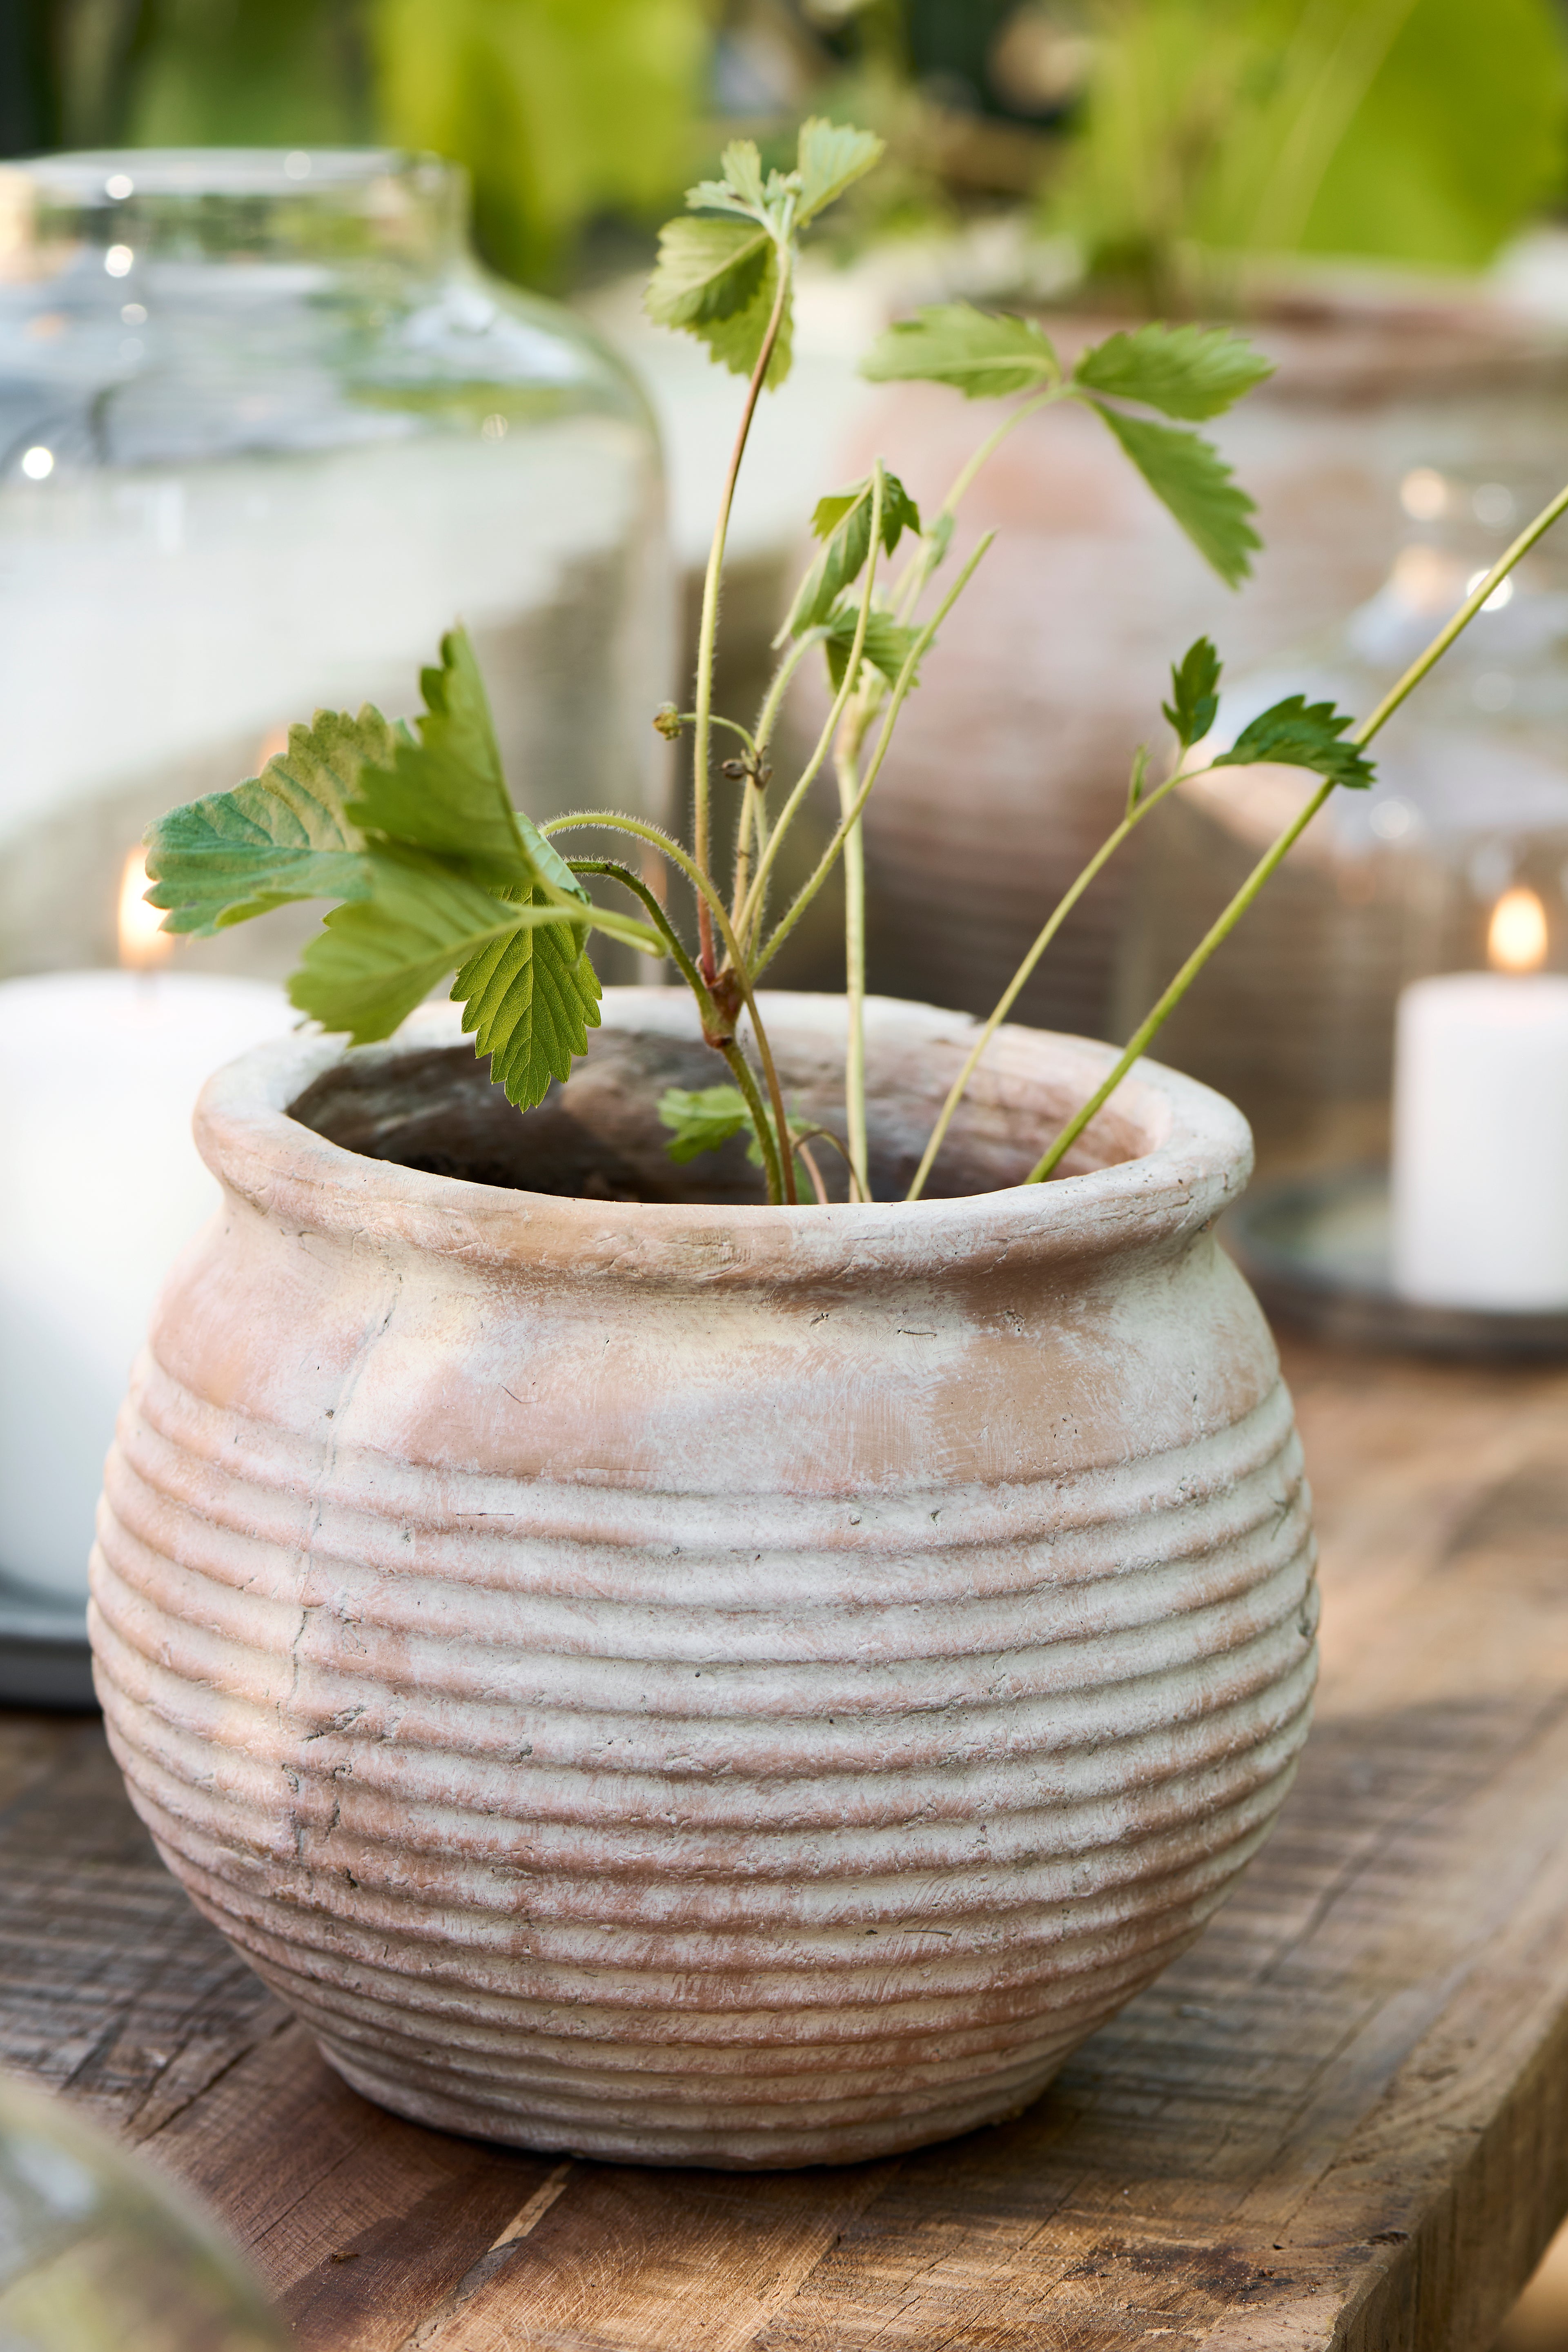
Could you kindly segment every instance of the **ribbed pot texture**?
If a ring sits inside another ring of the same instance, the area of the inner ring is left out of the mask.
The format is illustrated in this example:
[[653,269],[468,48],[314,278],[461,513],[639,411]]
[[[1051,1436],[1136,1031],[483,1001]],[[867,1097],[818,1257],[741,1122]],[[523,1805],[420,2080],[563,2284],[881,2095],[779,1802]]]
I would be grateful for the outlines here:
[[[611,990],[587,1064],[528,1120],[508,1108],[444,1007],[375,1049],[294,1040],[237,1062],[206,1088],[197,1134],[226,1200],[170,1278],[110,1457],[94,1569],[93,1643],[109,1731],[138,1809],[190,1896],[308,2023],[334,2067],[366,2096],[425,2123],[534,2147],[658,2163],[771,2168],[872,2157],[1016,2113],[1079,2042],[1193,1940],[1270,1827],[1306,1732],[1315,1661],[1312,1544],[1290,1408],[1262,1315],[1211,1231],[1250,1165],[1246,1125],[1217,1095],[1144,1064],[1049,1186],[1017,1186],[1043,1139],[1105,1068],[1109,1048],[1020,1028],[999,1034],[927,1201],[766,1208],[742,1145],[679,1170],[652,1111],[664,1085],[714,1082],[682,991]],[[973,1029],[963,1017],[873,1003],[868,1051],[876,1189],[900,1192]],[[842,1002],[780,995],[763,1002],[787,1096],[810,1116],[841,1090]]]

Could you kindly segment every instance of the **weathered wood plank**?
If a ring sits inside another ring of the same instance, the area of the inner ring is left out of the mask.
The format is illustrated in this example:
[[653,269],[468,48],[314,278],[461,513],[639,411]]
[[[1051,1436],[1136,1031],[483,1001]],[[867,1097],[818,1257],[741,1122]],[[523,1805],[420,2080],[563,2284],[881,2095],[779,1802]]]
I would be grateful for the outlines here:
[[272,2280],[309,2352],[945,2352],[951,2347],[1235,2352],[1471,2352],[1489,2341],[1568,2200],[1568,1378],[1550,1372],[1475,1371],[1298,1349],[1291,1364],[1324,1536],[1325,1675],[1320,1721],[1279,1832],[1201,1945],[1079,2053],[1052,2092],[1016,2123],[886,2165],[755,2179],[558,2163],[429,2134],[377,2113],[347,2090],[165,1878],[125,1805],[94,1727],[0,1721],[0,2056],[69,2090],[214,2201]]

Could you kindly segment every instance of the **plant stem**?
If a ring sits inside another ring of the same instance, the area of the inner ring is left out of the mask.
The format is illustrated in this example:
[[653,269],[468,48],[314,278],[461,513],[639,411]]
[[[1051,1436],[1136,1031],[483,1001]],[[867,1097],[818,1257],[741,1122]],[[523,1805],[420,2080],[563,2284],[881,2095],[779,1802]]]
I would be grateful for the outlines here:
[[826,639],[827,630],[819,627],[809,630],[792,641],[776,667],[756,721],[753,747],[759,756],[765,754],[782,704],[783,697],[799,664],[813,647]]
[[1060,898],[1005,990],[951,1087],[905,1198],[911,1202],[920,1198],[958,1107],[988,1045],[1068,915],[1094,879],[1139,823],[1181,782],[1191,778],[1179,769],[1154,792],[1134,804]]
[[[961,502],[985,465],[1020,422],[1040,410],[1073,395],[1071,386],[1064,382],[1027,399],[1007,414],[983,440],[956,475],[937,514],[955,517]],[[899,620],[907,625],[936,566],[936,555],[928,532],[924,548],[907,568],[894,593]]]
[[[710,710],[709,721],[710,727],[723,728],[737,736],[742,742],[749,752],[755,754],[758,747],[750,731],[742,724]],[[679,714],[683,724],[695,724],[697,713],[693,712]]]
[[[770,1205],[782,1205],[786,1196],[786,1187],[781,1172],[780,1156],[768,1117],[745,1055],[735,1040],[731,1039],[721,1049],[744,1098],[761,1145]],[[795,1200],[793,1181],[787,1188],[788,1199]]]
[[1039,394],[1032,396],[1009,412],[978,446],[955,478],[939,512],[953,515],[981,470],[1016,425],[1027,416],[1070,395],[1070,386],[1060,382]]
[[656,929],[663,940],[664,950],[677,964],[705,1015],[717,1018],[717,1010],[697,968],[669,922],[667,914],[650,886],[616,860],[571,858],[565,861],[573,874],[599,876],[616,880],[636,896],[652,913]]
[[1240,919],[1336,786],[1326,780],[1254,868],[1134,1034],[1106,1079],[1053,1142],[1026,1180],[1026,1183],[1044,1181],[1121,1081],[1185,993],[1197,974]]
[[[861,821],[854,812],[859,791],[858,759],[866,720],[860,717],[858,699],[853,699],[840,726],[835,765],[845,835],[844,853],[846,989],[847,1011],[845,1089],[848,1152],[852,1168],[860,1172],[863,1192],[868,1167],[866,1096],[865,1027],[866,961],[864,843]],[[857,641],[857,653],[869,616],[871,575],[881,540],[886,470],[879,458],[873,471],[868,562],[868,584]],[[858,661],[847,673],[858,690],[861,682]]]
[[685,875],[700,902],[706,900],[710,912],[718,915],[721,922],[726,920],[722,901],[709,877],[674,837],[649,821],[633,818],[618,811],[575,811],[545,822],[538,829],[547,836],[575,826],[626,832],[652,845]]
[[[1044,1182],[1121,1082],[1204,967],[1336,787],[1332,779],[1324,782],[1255,866],[1131,1037],[1105,1080],[1053,1141],[1025,1181]],[[1568,487],[1564,487],[1506,550],[1443,627],[1348,740],[1360,747],[1371,741],[1480,610],[1500,583],[1552,525],[1568,509]]]
[[[841,851],[850,824],[858,819],[879,776],[900,709],[912,687],[918,664],[994,540],[994,532],[986,532],[979,541],[936,612],[916,637],[901,668],[880,728],[872,758],[851,810],[844,816],[808,881],[804,885],[753,964],[753,977],[760,975],[818,892]],[[762,875],[752,887],[755,898]],[[769,850],[777,843],[777,827]]]
[[869,1197],[860,1175],[840,1139],[830,1129],[825,1127],[816,1127],[796,1133],[794,1139],[795,1148],[812,1171],[815,1183],[818,1181],[816,1171],[806,1153],[805,1147],[818,1139],[831,1145],[846,1166],[850,1202],[866,1202]]
[[[566,861],[574,873],[603,876],[618,881],[648,908],[667,947],[696,1000],[704,1025],[718,1024],[720,1016],[702,978],[670,924],[653,890],[618,860],[573,859]],[[785,1196],[773,1132],[748,1064],[734,1039],[721,1049],[744,1096],[763,1157],[771,1204],[779,1204]]]
[[[705,575],[699,638],[693,745],[694,824],[693,844],[697,864],[707,873],[710,866],[709,786],[710,732],[719,600],[728,530],[738,477],[758,401],[790,298],[793,254],[788,236],[774,242],[779,282],[772,315],[749,385],[722,493]],[[716,977],[711,917],[707,903],[700,898],[698,910],[700,968],[709,979]]]
[[811,1180],[817,1205],[828,1206],[828,1195],[817,1162],[807,1143],[804,1139],[796,1138],[794,1142],[794,1150],[806,1170]]
[[[711,881],[672,837],[647,821],[633,818],[618,812],[574,812],[548,822],[541,830],[549,835],[576,825],[626,832],[652,844],[677,865],[691,883],[700,904],[706,903],[718,928],[752,1024],[781,1139],[787,1139],[787,1121],[770,1045],[755,1004],[751,975],[747,972],[727,910]],[[710,1033],[708,1009],[714,1005],[705,978],[698,1001],[705,1033],[721,1052],[728,1042]],[[792,1205],[796,1198],[792,1157],[784,1141],[782,1147],[784,1196]]]
[[879,552],[879,518],[883,468],[878,460],[873,511],[877,528],[869,546],[857,626],[841,682],[812,754],[774,822],[735,928],[742,940],[749,940],[758,926],[763,895],[773,862],[786,833],[830,751],[842,717],[858,686]]
[[[866,961],[864,843],[860,820],[856,816],[847,826],[844,843],[846,992],[847,1012],[845,1091],[849,1160],[853,1168],[864,1172],[868,1167],[866,1092],[865,1029]],[[855,751],[847,747],[835,759],[841,813],[847,819],[858,800],[859,782]]]

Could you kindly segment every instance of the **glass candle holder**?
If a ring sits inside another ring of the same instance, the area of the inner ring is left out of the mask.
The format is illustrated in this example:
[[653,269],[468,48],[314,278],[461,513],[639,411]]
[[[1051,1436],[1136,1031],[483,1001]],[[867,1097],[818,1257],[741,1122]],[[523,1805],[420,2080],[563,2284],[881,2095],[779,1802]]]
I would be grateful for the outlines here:
[[147,2163],[126,2151],[62,2103],[9,2078],[0,2080],[0,2344],[12,2352],[286,2352],[293,2339],[230,2244]]
[[[0,770],[0,975],[111,962],[123,864],[154,815],[252,773],[316,706],[417,708],[417,670],[458,615],[477,641],[514,792],[537,817],[576,804],[645,805],[661,770],[647,715],[667,689],[670,646],[659,451],[642,396],[619,362],[569,312],[487,277],[468,252],[463,179],[438,161],[385,152],[152,151],[55,156],[0,168],[0,630],[8,741]],[[190,968],[281,977],[321,912],[310,908],[181,950]]]
[[[1388,1155],[1397,1000],[1412,980],[1500,965],[1499,908],[1526,910],[1531,969],[1568,971],[1568,548],[1550,533],[1521,564],[1376,740],[1373,789],[1336,792],[1161,1034],[1159,1055],[1230,1095],[1252,1120],[1265,1171],[1381,1163]],[[1209,747],[1218,750],[1280,695],[1300,691],[1360,715],[1371,709],[1559,482],[1499,467],[1480,474],[1421,466],[1406,473],[1400,490],[1405,527],[1384,583],[1332,637],[1228,686]],[[1193,776],[1144,831],[1117,975],[1116,1018],[1131,1028],[1278,832],[1317,786],[1301,770],[1263,766]]]

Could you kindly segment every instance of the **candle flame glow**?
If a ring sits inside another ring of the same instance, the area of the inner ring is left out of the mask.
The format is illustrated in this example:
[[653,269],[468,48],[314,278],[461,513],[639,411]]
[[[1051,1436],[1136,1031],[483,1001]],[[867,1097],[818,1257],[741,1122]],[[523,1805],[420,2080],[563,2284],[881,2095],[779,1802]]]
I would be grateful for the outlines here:
[[1493,909],[1488,934],[1488,957],[1494,970],[1520,973],[1536,971],[1543,964],[1547,953],[1548,935],[1545,910],[1540,897],[1529,887],[1518,887],[1505,890]]
[[163,963],[173,951],[175,940],[160,928],[163,919],[161,911],[146,904],[143,894],[149,884],[144,855],[139,848],[129,855],[123,866],[118,905],[119,958],[123,969],[147,971]]

